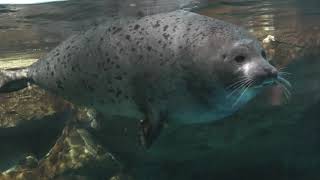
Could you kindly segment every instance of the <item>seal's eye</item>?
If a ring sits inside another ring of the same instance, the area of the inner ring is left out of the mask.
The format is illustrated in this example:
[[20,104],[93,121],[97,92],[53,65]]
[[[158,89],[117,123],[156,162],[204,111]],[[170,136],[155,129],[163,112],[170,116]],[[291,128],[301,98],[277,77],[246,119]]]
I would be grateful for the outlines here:
[[241,55],[237,56],[233,59],[238,63],[243,63],[245,60],[245,56]]
[[261,50],[261,56],[265,59],[267,59],[266,54],[267,53],[263,50],[262,52]]

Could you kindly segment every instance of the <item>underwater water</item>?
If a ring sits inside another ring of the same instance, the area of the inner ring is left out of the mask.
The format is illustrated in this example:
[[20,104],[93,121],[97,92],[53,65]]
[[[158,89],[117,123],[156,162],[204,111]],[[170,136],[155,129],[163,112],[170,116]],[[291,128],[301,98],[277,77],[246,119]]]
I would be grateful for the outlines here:
[[181,8],[242,26],[260,40],[266,50],[268,58],[279,68],[283,68],[287,72],[286,77],[293,85],[288,95],[278,86],[268,88],[233,115],[213,123],[185,125],[173,128],[169,126],[161,135],[148,151],[137,145],[135,124],[130,119],[115,121],[105,124],[96,131],[87,127],[92,126],[94,113],[85,107],[81,107],[75,111],[70,110],[71,105],[61,98],[34,86],[16,92],[0,94],[0,179],[105,179],[120,180],[124,179],[153,180],[192,180],[196,179],[209,180],[316,180],[320,179],[320,60],[320,1],[316,0],[211,0],[198,2],[194,1],[152,0],[131,1],[105,0],[72,0],[63,2],[53,2],[28,5],[0,4],[0,69],[7,69],[25,67],[35,62],[72,34],[82,31],[116,17],[125,17],[144,16],[164,12],[168,12]]

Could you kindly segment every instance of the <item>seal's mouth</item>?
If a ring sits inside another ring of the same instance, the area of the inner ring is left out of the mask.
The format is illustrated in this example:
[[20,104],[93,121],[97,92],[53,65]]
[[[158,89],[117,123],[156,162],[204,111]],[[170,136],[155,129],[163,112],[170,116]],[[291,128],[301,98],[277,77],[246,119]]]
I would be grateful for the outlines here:
[[291,88],[292,86],[290,82],[284,78],[280,76],[278,76],[278,77],[270,79],[264,81],[260,84],[258,85],[256,85],[252,88],[261,88],[271,86],[278,85],[282,85],[287,88]]
[[236,97],[236,101],[233,105],[233,107],[237,105],[251,89],[254,90],[259,90],[255,92],[257,92],[261,89],[266,87],[269,86],[279,85],[283,90],[285,96],[288,101],[292,93],[288,90],[292,87],[290,82],[284,78],[279,75],[265,80],[258,84],[255,84],[255,81],[247,77],[245,77],[234,83],[228,86],[226,90],[228,91],[228,95],[225,97],[229,98],[232,97]]
[[269,86],[276,85],[276,81],[274,79],[270,80],[267,80],[261,83],[262,84],[254,88],[266,87]]
[[261,83],[257,85],[254,85],[252,88],[256,89],[263,88],[270,86],[273,86],[277,84],[276,80],[274,79],[269,79],[271,80],[266,80]]
[[287,101],[289,101],[291,94],[290,90],[292,87],[291,83],[287,80],[284,78],[280,76],[277,77],[269,80],[266,80],[259,85],[258,86],[254,86],[255,89],[262,88],[270,86],[274,86],[277,85],[281,87],[284,93],[285,99],[286,97]]

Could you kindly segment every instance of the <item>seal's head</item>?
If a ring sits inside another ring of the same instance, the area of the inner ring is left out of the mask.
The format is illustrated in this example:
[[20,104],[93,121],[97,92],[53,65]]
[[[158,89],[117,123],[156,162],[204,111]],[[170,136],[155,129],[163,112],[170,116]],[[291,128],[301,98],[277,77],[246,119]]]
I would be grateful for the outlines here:
[[[197,44],[196,49],[192,51],[198,53],[193,56],[193,61],[196,61],[195,68],[198,68],[198,77],[209,77],[204,84],[214,84],[216,87],[207,86],[212,89],[213,88],[223,89],[225,95],[232,97],[230,102],[237,101],[235,104],[240,106],[252,98],[266,86],[276,84],[280,84],[286,87],[290,86],[289,82],[280,76],[278,71],[268,60],[265,51],[259,41],[253,37],[243,29],[230,24],[223,24],[219,25],[219,21],[214,23],[209,34],[201,42]],[[221,98],[221,92],[217,95]],[[225,98],[222,102],[226,102]]]
[[275,67],[271,65],[267,59],[265,50],[261,46],[256,40],[252,39],[240,39],[228,45],[230,47],[226,48],[222,47],[219,54],[221,57],[215,60],[223,65],[219,68],[218,72],[222,70],[226,73],[218,74],[219,81],[224,83],[224,85],[232,85],[232,83],[240,82],[247,83],[248,86],[253,87],[261,87],[265,85],[272,84],[278,79],[278,71]]

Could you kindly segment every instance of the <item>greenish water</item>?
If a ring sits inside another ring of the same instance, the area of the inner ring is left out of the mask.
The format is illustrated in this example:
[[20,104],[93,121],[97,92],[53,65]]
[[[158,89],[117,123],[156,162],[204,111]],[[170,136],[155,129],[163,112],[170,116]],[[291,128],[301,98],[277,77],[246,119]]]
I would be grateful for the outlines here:
[[[207,3],[202,2],[184,6],[198,13],[237,24],[246,28],[262,42],[269,35],[276,37],[274,41],[264,43],[269,58],[273,60],[277,67],[285,67],[292,85],[292,95],[288,102],[283,99],[283,92],[277,87],[268,89],[262,94],[234,115],[216,123],[184,126],[166,131],[147,153],[135,147],[132,139],[116,129],[124,124],[113,124],[103,127],[105,134],[91,132],[94,140],[112,154],[123,166],[117,173],[128,175],[140,180],[192,180],[196,179],[207,180],[315,180],[320,179],[320,119],[319,115],[320,103],[320,0],[212,0]],[[5,68],[25,66],[49,51],[70,35],[107,20],[115,16],[130,16],[141,15],[137,9],[143,9],[143,15],[169,11],[183,6],[187,1],[160,1],[156,3],[147,0],[141,1],[101,1],[76,0],[72,1],[29,5],[0,5],[0,67]],[[4,148],[0,148],[0,171],[5,170],[15,165],[28,154],[40,159],[48,152],[59,137],[63,128],[62,120],[67,117],[63,113],[51,116],[52,109],[59,112],[63,109],[59,99],[50,95],[44,96],[37,91],[11,95],[1,95],[0,143]],[[73,167],[56,176],[65,179],[77,178],[92,179],[110,179],[111,167],[98,165],[97,161],[92,160],[79,169]],[[13,125],[8,128],[10,121]],[[16,104],[23,104],[22,108]],[[29,123],[23,124],[27,119]]]

